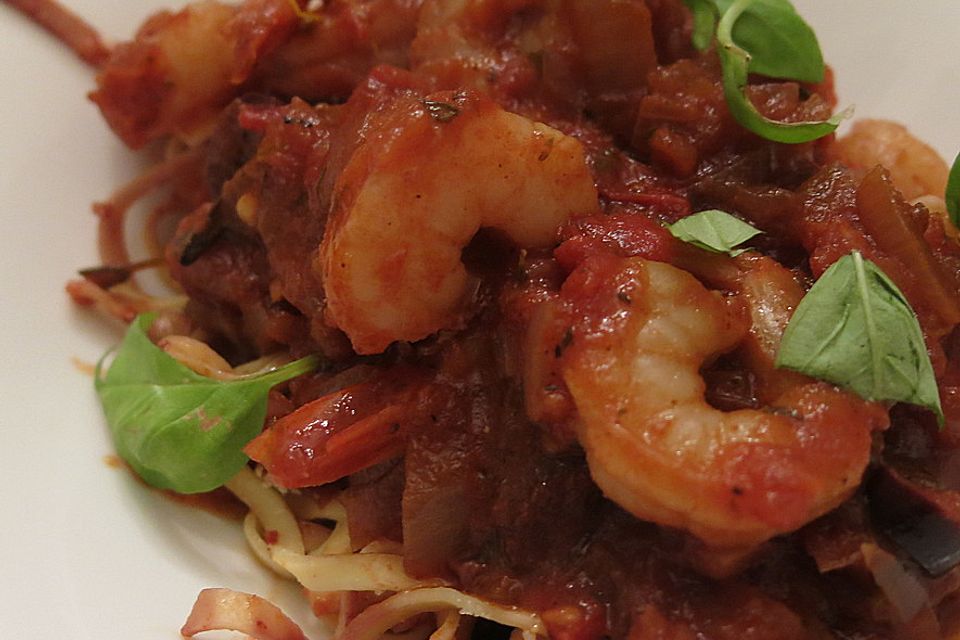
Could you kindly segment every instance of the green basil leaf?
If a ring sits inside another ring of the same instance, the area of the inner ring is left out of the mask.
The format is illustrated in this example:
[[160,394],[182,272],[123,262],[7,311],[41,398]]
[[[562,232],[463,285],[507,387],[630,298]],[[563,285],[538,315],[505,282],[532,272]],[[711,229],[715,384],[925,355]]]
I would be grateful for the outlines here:
[[950,219],[954,226],[960,228],[960,154],[958,154],[954,161],[949,174],[945,192],[945,198],[946,208]]
[[752,104],[746,94],[749,72],[753,63],[751,54],[736,44],[733,35],[734,28],[747,9],[761,0],[735,0],[723,14],[717,26],[718,53],[721,63],[724,94],[732,114],[741,125],[766,139],[783,143],[799,143],[811,141],[830,134],[850,113],[849,108],[825,121],[786,123],[767,119]]
[[783,336],[776,365],[848,388],[867,400],[911,403],[934,410],[942,426],[944,420],[936,380],[917,318],[906,299],[893,282],[872,262],[863,258],[858,251],[839,260],[823,273],[798,306]]
[[705,51],[713,40],[718,14],[714,0],[684,0],[684,4],[690,9],[693,17],[693,24],[692,41],[696,49],[700,51]]
[[118,454],[149,484],[183,493],[195,493],[214,489],[235,475],[248,460],[242,449],[247,442],[260,433],[266,413],[268,392],[274,385],[317,368],[318,359],[313,355],[264,374],[227,381],[219,381],[199,375],[177,361],[151,342],[147,334],[154,315],[141,315],[130,326],[108,370],[103,372],[103,359],[97,366],[95,383]]
[[667,227],[671,234],[679,239],[709,251],[734,255],[742,253],[745,249],[734,249],[762,232],[761,231],[726,212],[714,209],[702,211],[686,217]]
[[[814,31],[802,18],[788,0],[754,0],[745,9],[733,26],[732,40],[751,55],[747,71],[775,78],[782,78],[814,83],[823,81],[825,67],[820,47]],[[724,15],[734,5],[734,0],[713,0],[717,5],[720,15]]]

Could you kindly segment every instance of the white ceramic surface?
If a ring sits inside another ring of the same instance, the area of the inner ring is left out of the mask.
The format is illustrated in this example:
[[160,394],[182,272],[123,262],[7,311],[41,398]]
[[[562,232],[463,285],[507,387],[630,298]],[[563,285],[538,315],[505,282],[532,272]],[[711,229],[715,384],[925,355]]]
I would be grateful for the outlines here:
[[[88,205],[134,173],[138,161],[115,140],[84,96],[92,85],[92,73],[70,53],[7,6],[0,3],[0,214],[4,223],[0,239],[0,358],[0,479],[0,637],[22,640],[70,638],[74,640],[174,640],[198,590],[211,585],[254,591],[290,604],[301,621],[309,619],[301,602],[248,557],[238,527],[203,512],[179,506],[139,485],[127,474],[104,463],[111,448],[89,379],[73,361],[94,362],[120,331],[71,306],[62,288],[76,268],[96,264],[94,220]],[[856,103],[858,116],[888,117],[904,121],[949,159],[960,147],[960,62],[954,36],[960,26],[960,3],[950,0],[907,3],[897,0],[795,0],[798,7],[818,30],[827,60],[835,67],[842,104]],[[159,0],[63,0],[113,39],[128,37]]]

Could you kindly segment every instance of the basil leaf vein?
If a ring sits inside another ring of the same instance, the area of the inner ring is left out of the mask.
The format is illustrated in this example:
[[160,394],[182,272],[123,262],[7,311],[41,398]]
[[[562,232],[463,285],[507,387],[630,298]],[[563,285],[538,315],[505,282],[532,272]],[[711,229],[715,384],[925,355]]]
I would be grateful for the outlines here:
[[274,385],[312,370],[320,363],[317,357],[310,356],[263,374],[226,381],[216,380],[199,375],[170,356],[150,341],[147,332],[154,315],[140,315],[130,326],[108,369],[103,372],[104,360],[97,365],[95,384],[118,453],[148,484],[182,493],[209,491],[229,480],[249,460],[241,448],[260,432],[266,415],[268,392]]
[[670,233],[679,239],[709,251],[719,253],[726,253],[734,257],[747,250],[735,248],[763,232],[722,210],[712,209],[695,213],[667,226]]
[[853,252],[839,260],[823,273],[798,306],[784,333],[776,361],[777,366],[789,369],[848,388],[867,400],[910,403],[933,410],[942,425],[944,418],[935,377],[918,320],[902,292],[874,263]]

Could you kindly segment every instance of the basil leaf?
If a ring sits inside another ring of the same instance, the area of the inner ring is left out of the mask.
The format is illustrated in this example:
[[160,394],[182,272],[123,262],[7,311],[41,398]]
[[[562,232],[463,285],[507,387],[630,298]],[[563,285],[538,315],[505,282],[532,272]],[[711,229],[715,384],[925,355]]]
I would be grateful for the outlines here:
[[702,211],[686,217],[666,227],[670,233],[677,238],[706,250],[718,253],[725,253],[736,256],[746,250],[734,248],[763,232],[726,212],[714,209]]
[[[749,130],[769,140],[785,143],[799,143],[811,141],[832,133],[843,119],[849,115],[849,109],[837,114],[825,121],[816,121],[785,123],[767,119],[754,106],[745,93],[748,82],[749,70],[759,71],[750,53],[736,44],[733,35],[733,30],[747,9],[759,2],[772,3],[774,0],[735,0],[723,14],[717,26],[718,53],[721,63],[724,94],[732,114],[739,123]],[[761,67],[778,71],[786,70],[792,66],[782,62],[781,57],[791,55],[789,50],[783,51],[780,56],[771,55],[768,49],[764,48],[760,62]],[[794,67],[812,67],[811,62],[807,61]],[[796,36],[803,42],[803,36]],[[797,20],[802,23],[798,15]]]
[[954,161],[949,174],[945,192],[945,198],[946,208],[950,219],[954,226],[960,228],[960,154],[958,154]]
[[684,4],[690,9],[693,17],[692,43],[697,50],[704,51],[709,47],[713,39],[718,15],[715,0],[684,0]]
[[[732,35],[733,41],[750,54],[748,71],[774,78],[783,78],[814,83],[823,81],[825,67],[820,47],[814,31],[802,18],[788,0],[753,0],[744,10],[733,26]],[[735,0],[714,0],[722,16],[733,6]]]
[[784,333],[776,362],[776,366],[786,368],[848,388],[864,398],[873,401],[905,402],[928,408],[935,412],[942,426],[944,420],[936,380],[917,318],[900,290],[874,263],[854,252],[839,260],[823,273],[798,306]]
[[264,374],[230,381],[219,381],[199,375],[177,361],[151,342],[146,332],[153,319],[153,314],[139,316],[130,326],[108,370],[103,372],[103,359],[97,366],[95,383],[118,454],[149,484],[183,493],[195,493],[214,489],[236,474],[248,460],[242,449],[247,442],[260,433],[266,413],[268,392],[274,385],[316,368],[319,360],[313,355]]

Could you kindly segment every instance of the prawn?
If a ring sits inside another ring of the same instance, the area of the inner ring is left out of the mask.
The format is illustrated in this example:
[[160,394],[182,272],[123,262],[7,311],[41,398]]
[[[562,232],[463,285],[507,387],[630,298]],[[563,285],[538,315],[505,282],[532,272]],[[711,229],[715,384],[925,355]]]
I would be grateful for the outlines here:
[[558,227],[574,215],[599,211],[597,192],[580,142],[548,126],[505,111],[488,98],[473,92],[440,92],[422,100],[409,96],[393,101],[365,133],[365,141],[352,153],[334,187],[330,213],[317,261],[327,300],[326,320],[346,333],[359,354],[379,353],[395,341],[416,341],[443,329],[460,327],[473,280],[461,260],[461,253],[480,228],[496,229],[521,248],[549,247],[555,240]]
[[561,371],[579,416],[575,427],[593,478],[606,495],[637,517],[690,532],[714,549],[747,550],[776,535],[790,532],[840,504],[854,492],[870,457],[872,431],[886,427],[885,410],[824,383],[806,380],[781,392],[765,410],[751,409],[723,412],[705,402],[705,384],[698,370],[712,358],[737,346],[750,330],[750,314],[739,301],[708,290],[689,273],[667,264],[642,259],[601,256],[584,262],[568,279],[560,292],[582,315],[562,356]]
[[836,140],[831,151],[846,165],[869,170],[879,163],[889,171],[894,184],[906,199],[910,200],[926,196],[941,196],[944,192],[949,171],[946,163],[935,150],[912,135],[903,125],[885,120],[865,119],[855,123],[848,134]]
[[276,0],[248,0],[236,5],[210,0],[199,0],[176,12],[162,11],[149,18],[131,41],[117,45],[99,70],[96,90],[90,95],[114,131],[133,149],[170,134],[192,144],[203,140],[223,108],[235,98],[250,92],[295,96],[312,101],[346,98],[372,67],[380,63],[406,65],[406,49],[414,35],[420,0],[353,0],[325,3],[301,18],[306,1]]
[[162,10],[143,24],[132,41],[117,45],[97,75],[97,89],[89,95],[98,106],[112,129],[131,147],[137,148],[156,138],[171,134],[188,140],[202,138],[220,111],[239,91],[255,61],[268,50],[290,35],[298,24],[296,15],[287,0],[249,0],[238,8],[210,0],[190,4],[176,13]]
[[526,82],[540,83],[554,95],[564,96],[576,103],[588,102],[590,97],[639,90],[645,86],[647,75],[657,66],[651,12],[644,0],[424,0],[417,25],[417,34],[411,45],[411,64],[414,69],[435,79],[439,88],[468,87],[508,98]]

